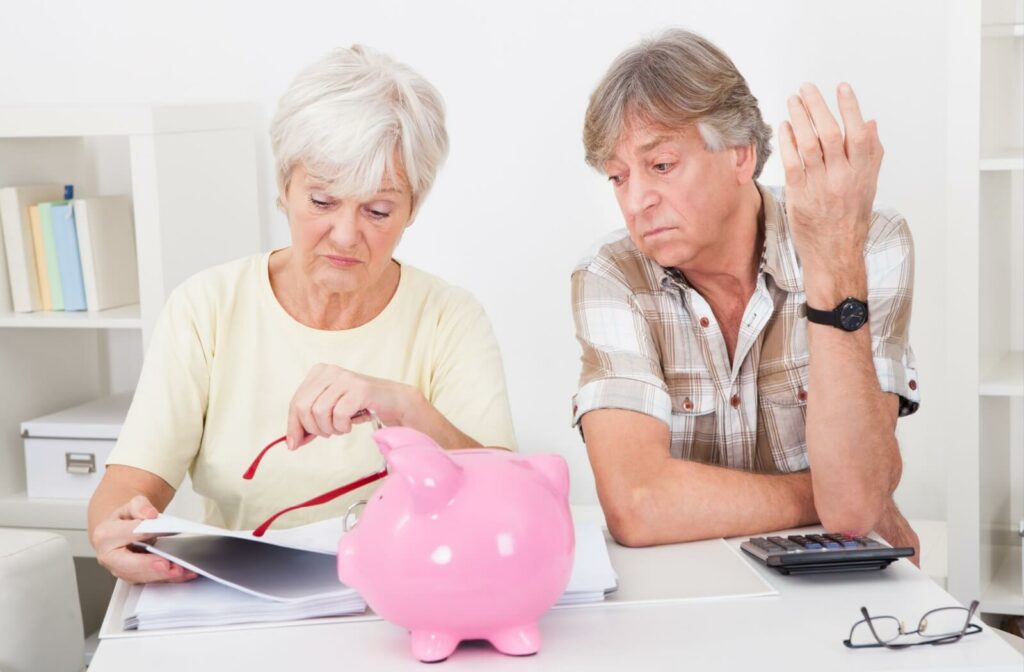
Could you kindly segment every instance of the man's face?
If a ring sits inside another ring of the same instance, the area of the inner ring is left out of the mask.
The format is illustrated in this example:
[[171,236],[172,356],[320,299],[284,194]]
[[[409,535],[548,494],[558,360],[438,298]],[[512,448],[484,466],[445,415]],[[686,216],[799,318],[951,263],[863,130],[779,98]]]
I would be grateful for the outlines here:
[[612,157],[604,164],[604,171],[612,184],[632,240],[640,251],[664,267],[684,268],[701,264],[703,259],[713,259],[726,242],[723,238],[728,232],[722,226],[735,211],[740,195],[735,151],[709,152],[695,126],[674,131],[646,124],[630,115]]

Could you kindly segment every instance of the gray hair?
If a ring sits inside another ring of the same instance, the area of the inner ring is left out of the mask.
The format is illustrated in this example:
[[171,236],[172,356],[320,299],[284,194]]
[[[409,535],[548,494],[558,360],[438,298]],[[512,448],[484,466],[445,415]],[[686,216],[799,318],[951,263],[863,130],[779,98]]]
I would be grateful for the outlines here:
[[325,182],[334,194],[343,197],[362,198],[377,192],[386,178],[397,184],[399,166],[403,171],[411,189],[414,215],[425,198],[448,151],[444,103],[438,91],[421,76],[407,66],[363,45],[335,50],[300,73],[281,98],[270,130],[280,196],[286,192],[292,170],[301,163],[314,178]]
[[755,97],[751,93],[746,82],[733,63],[720,49],[698,34],[678,29],[671,29],[653,38],[645,40],[622,53],[613,63],[591,96],[585,117],[583,136],[587,163],[599,171],[613,154],[629,115],[635,115],[644,122],[676,130],[692,125],[696,127],[709,151],[755,144],[757,158],[754,177],[759,175],[770,153],[771,128],[764,122]]

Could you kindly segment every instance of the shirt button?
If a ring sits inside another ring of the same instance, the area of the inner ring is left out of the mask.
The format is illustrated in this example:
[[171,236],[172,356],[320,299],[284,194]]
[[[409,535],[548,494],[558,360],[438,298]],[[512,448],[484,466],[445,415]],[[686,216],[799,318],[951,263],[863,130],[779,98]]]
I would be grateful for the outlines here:
[[740,403],[740,398],[738,394],[734,394],[731,398],[730,401],[731,405],[735,408],[739,407]]
[[694,406],[693,402],[688,398],[687,397],[683,403],[683,409],[688,412],[693,410]]
[[703,328],[707,328],[709,326],[710,322],[708,318],[706,317],[701,317],[699,322],[701,327]]
[[797,397],[799,401],[806,401],[808,396],[806,390],[805,391],[802,387],[797,393]]
[[917,385],[916,380],[911,379],[913,380],[910,380],[908,385],[911,390],[915,390],[917,389]]

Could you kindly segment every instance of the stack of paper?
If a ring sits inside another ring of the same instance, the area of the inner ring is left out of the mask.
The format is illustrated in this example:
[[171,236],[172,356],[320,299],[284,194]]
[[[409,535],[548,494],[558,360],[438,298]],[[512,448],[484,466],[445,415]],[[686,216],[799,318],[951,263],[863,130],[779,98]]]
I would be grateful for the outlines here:
[[573,570],[569,583],[564,594],[556,604],[560,606],[590,603],[604,600],[605,596],[617,588],[618,580],[609,556],[602,527],[595,523],[580,523],[576,525],[575,535],[576,543]]
[[338,582],[335,555],[291,549],[259,541],[222,536],[186,536],[160,539],[156,544],[139,544],[148,550],[202,575],[194,581],[178,584],[152,584],[145,587],[134,609],[126,613],[125,628],[148,629],[289,620],[322,616],[360,613],[366,610],[365,602],[356,591]]
[[308,599],[282,602],[269,600],[237,590],[202,576],[192,581],[174,584],[150,584],[145,587],[134,609],[128,610],[124,623],[124,629],[148,630],[184,627],[214,627],[243,623],[274,622],[361,613],[366,609],[365,603],[353,590],[343,595],[327,595]]
[[[354,589],[342,585],[336,577],[336,548],[342,532],[342,520],[336,519],[290,529],[270,531],[264,538],[253,538],[250,532],[228,530],[165,516],[139,524],[136,533],[173,534],[185,533],[189,536],[163,537],[153,544],[138,544],[146,550],[162,556],[201,575],[197,580],[176,584],[147,584],[134,604],[127,604],[123,613],[125,629],[149,630],[166,628],[215,626],[357,614],[366,610],[366,604]],[[617,587],[617,578],[609,557],[602,528],[595,523],[576,525],[576,549],[571,579],[558,605],[564,606],[598,602]]]

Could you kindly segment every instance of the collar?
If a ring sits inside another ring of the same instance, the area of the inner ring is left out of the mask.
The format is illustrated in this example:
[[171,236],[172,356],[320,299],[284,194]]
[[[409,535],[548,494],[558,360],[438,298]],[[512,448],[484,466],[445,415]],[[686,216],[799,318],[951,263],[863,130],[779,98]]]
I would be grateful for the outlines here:
[[[772,189],[755,182],[761,196],[765,217],[765,235],[759,271],[771,276],[778,287],[790,293],[804,291],[802,273],[790,233],[785,209],[782,188]],[[673,286],[685,289],[691,288],[683,273],[674,267],[663,267],[654,263],[657,282],[665,289]]]
[[787,292],[804,292],[802,272],[791,235],[785,208],[783,188],[768,188],[756,183],[761,195],[765,216],[765,248],[762,263],[762,270],[774,279],[776,285]]

